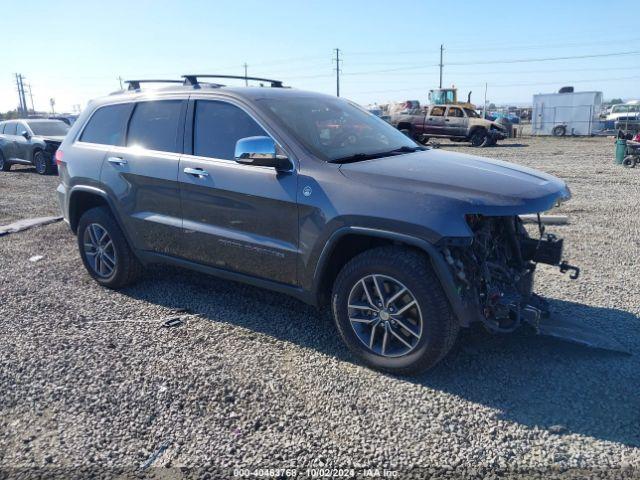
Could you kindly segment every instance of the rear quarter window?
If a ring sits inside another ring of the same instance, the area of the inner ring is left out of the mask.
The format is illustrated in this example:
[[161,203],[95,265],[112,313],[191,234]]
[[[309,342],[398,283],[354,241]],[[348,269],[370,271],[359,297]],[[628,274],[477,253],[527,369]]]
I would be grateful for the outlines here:
[[132,108],[132,104],[118,104],[99,108],[90,118],[80,137],[80,141],[84,142],[117,146],[123,146],[127,122]]

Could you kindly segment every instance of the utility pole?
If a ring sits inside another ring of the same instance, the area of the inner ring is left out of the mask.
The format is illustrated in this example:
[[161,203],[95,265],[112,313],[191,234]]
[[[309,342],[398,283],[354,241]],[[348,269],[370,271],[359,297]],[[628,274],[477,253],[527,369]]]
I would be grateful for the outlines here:
[[18,109],[20,114],[23,112],[24,108],[22,101],[22,97],[20,87],[20,79],[19,74],[16,73],[15,75],[17,87],[17,89],[19,97],[19,105]]
[[248,78],[247,80],[248,72],[248,66],[246,62],[243,65],[244,69],[245,85],[246,86],[248,86]]
[[27,84],[27,85],[31,102],[31,110],[35,115],[35,111],[33,98],[31,84]]
[[337,48],[334,50],[336,55],[334,59],[336,63],[336,69],[335,67],[336,75],[336,93],[337,97],[340,97],[340,70],[341,72],[340,65],[341,60],[340,57],[340,50],[341,49]]
[[483,114],[483,118],[487,119],[486,118],[487,102],[487,91],[488,85],[486,81],[485,83],[484,102]]
[[55,103],[56,103],[54,98],[50,98],[50,102],[52,114],[55,114]]
[[15,74],[16,78],[17,86],[19,97],[19,109],[21,114],[26,116],[28,109],[24,90],[24,86],[23,82],[24,78],[21,74]]
[[118,76],[119,83],[120,87],[120,90],[123,90],[123,80],[121,76]]
[[440,50],[440,61],[439,65],[440,71],[439,82],[439,86],[440,90],[442,88],[443,70],[443,52],[444,48],[442,44],[441,43]]

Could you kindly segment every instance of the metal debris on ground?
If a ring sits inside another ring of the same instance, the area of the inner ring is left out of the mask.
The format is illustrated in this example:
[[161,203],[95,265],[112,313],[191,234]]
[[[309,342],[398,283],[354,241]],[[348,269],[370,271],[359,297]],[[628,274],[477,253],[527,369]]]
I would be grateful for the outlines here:
[[[569,223],[568,216],[566,215],[540,215],[540,220],[543,224],[552,225],[565,225]],[[520,219],[525,223],[538,224],[538,217],[535,213],[530,215],[519,215]]]
[[31,262],[35,262],[34,263],[39,261],[43,259],[45,257],[41,255],[35,255],[29,258],[30,263]]
[[38,217],[27,219],[20,220],[4,226],[0,226],[0,237],[11,233],[15,233],[29,229],[37,226],[41,226],[60,221],[63,218],[60,216],[52,216],[48,217]]
[[155,452],[139,467],[143,470],[149,468],[162,453],[169,447],[171,443],[169,440],[165,440]]

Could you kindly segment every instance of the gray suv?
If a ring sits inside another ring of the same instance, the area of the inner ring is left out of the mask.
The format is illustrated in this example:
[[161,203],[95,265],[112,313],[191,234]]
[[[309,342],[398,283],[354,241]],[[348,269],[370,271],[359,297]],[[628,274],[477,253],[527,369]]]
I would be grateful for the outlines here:
[[512,332],[524,322],[535,323],[546,314],[545,302],[531,291],[537,262],[560,265],[562,240],[541,232],[539,238],[530,238],[517,215],[548,210],[571,196],[564,182],[544,173],[504,162],[426,148],[352,102],[331,96],[283,88],[280,82],[261,79],[271,87],[228,87],[189,75],[179,84],[152,90],[141,89],[139,81],[131,81],[129,89],[92,102],[73,126],[56,155],[61,180],[57,190],[64,217],[77,237],[80,254],[88,273],[104,287],[121,288],[135,280],[147,264],[170,264],[282,292],[319,307],[330,303],[338,331],[349,349],[369,366],[401,374],[418,372],[434,366],[452,347],[460,329],[477,322],[494,332]]

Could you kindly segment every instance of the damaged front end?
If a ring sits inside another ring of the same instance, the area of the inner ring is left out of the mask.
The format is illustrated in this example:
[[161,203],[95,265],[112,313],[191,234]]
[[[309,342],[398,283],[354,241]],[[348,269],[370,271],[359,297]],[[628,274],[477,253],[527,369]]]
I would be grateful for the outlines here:
[[[532,292],[534,275],[537,264],[542,263],[561,266],[563,241],[550,234],[546,234],[540,223],[540,236],[536,239],[530,238],[524,226],[518,216],[495,217],[478,215],[467,215],[466,219],[473,233],[473,239],[470,245],[462,247],[450,246],[445,247],[442,252],[453,273],[458,293],[463,301],[475,314],[474,320],[482,322],[486,328],[493,332],[500,333],[512,332],[520,326],[523,321],[535,322],[544,316],[548,316],[548,309],[545,302]],[[564,264],[573,269],[576,279],[579,269]]]
[[496,333],[511,333],[525,322],[532,326],[538,334],[549,335],[594,347],[621,350],[605,339],[603,335],[584,326],[551,318],[548,303],[533,292],[534,276],[537,264],[541,263],[559,267],[561,273],[570,272],[570,278],[578,279],[579,269],[562,260],[563,240],[546,232],[538,216],[538,238],[531,238],[518,216],[497,216],[467,215],[466,220],[474,235],[470,244],[458,245],[453,242],[443,247],[441,252],[452,274],[458,295],[464,305],[468,318],[467,323],[480,322],[490,331]]
[[569,319],[552,315],[547,301],[533,292],[533,283],[536,266],[540,263],[559,267],[561,273],[568,273],[571,279],[577,279],[580,274],[580,269],[562,260],[563,240],[550,233],[546,233],[538,214],[538,238],[531,238],[518,216],[507,216],[497,217],[478,215],[467,215],[466,220],[473,234],[472,241],[465,245],[448,244],[442,248],[442,254],[453,276],[458,296],[462,301],[467,318],[467,323],[480,322],[490,331],[496,333],[511,333],[525,323],[533,327],[537,333],[588,346],[628,353],[619,343],[596,330]]

